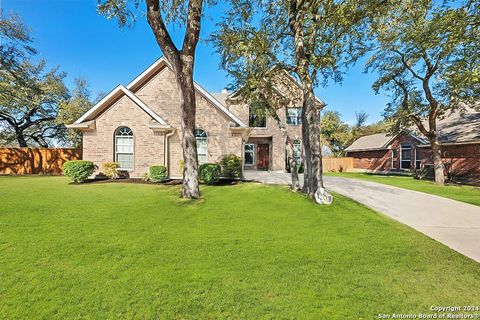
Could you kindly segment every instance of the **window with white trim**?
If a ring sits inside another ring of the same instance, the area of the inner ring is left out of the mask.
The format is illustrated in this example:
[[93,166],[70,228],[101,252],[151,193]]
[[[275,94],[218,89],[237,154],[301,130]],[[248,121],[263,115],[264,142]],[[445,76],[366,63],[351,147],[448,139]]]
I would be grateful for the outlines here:
[[302,111],[302,109],[300,108],[287,108],[286,115],[286,121],[288,125],[301,125],[302,123],[301,115]]
[[254,165],[254,144],[245,144],[244,147],[244,161],[245,165]]
[[208,159],[207,155],[208,151],[208,137],[205,131],[201,129],[197,129],[196,128],[195,133],[197,148],[197,154],[198,164],[200,165],[206,163],[207,163]]
[[402,169],[410,169],[411,167],[411,145],[409,144],[402,144],[401,147],[400,158],[401,156],[400,167]]
[[133,132],[130,128],[126,127],[119,127],[115,132],[115,160],[119,165],[119,169],[126,170],[132,170],[134,165],[134,147]]

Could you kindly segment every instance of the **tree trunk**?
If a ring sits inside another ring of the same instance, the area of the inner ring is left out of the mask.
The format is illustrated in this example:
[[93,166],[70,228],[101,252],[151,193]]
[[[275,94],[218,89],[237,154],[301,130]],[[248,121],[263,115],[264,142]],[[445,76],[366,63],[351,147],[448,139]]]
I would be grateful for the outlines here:
[[432,152],[433,163],[434,165],[435,183],[439,185],[444,185],[445,183],[445,167],[442,160],[440,147],[436,138],[432,138],[434,139],[430,139],[430,143]]
[[319,111],[316,106],[316,100],[313,91],[313,87],[310,79],[306,78],[307,79],[302,79],[304,88],[304,95],[302,113],[302,137],[305,150],[305,170],[307,173],[304,183],[303,191],[313,198],[318,189],[324,189],[322,173],[322,159],[320,137],[320,120]]
[[182,114],[181,119],[182,139],[183,157],[184,161],[183,170],[183,187],[181,196],[185,198],[194,199],[199,198],[198,168],[196,140],[195,135],[195,122],[196,108],[195,91],[193,79],[193,56],[187,56],[181,55],[181,62],[177,65],[176,76],[177,82],[180,90],[181,110]]
[[16,139],[19,145],[19,147],[27,147],[27,143],[24,136],[22,131],[18,130],[16,130]]
[[300,186],[298,174],[298,167],[297,169],[298,164],[293,154],[294,152],[293,147],[293,143],[289,136],[287,134],[286,136],[286,143],[287,159],[289,163],[291,176],[292,183],[291,188],[295,191],[300,190]]

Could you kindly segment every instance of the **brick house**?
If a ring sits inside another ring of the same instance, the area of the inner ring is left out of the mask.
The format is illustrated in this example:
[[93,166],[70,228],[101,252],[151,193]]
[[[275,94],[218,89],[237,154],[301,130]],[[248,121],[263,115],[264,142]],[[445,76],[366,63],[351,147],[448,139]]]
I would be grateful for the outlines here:
[[[418,169],[428,175],[433,174],[433,162],[431,156],[431,150],[427,139],[414,131],[405,130],[399,134],[393,135],[382,133],[361,137],[352,143],[346,150],[346,155],[353,158],[353,167],[355,171],[390,173],[394,172],[407,172],[413,169]],[[467,108],[464,112],[455,112],[438,121],[437,127],[443,161],[446,167],[446,173],[448,179],[470,182],[476,184],[480,184],[480,112]]]
[[[175,79],[175,75],[168,61],[162,57],[155,62],[126,86],[119,85],[80,118],[68,127],[81,130],[83,134],[83,159],[93,161],[101,171],[103,163],[115,161],[119,163],[122,170],[128,171],[131,177],[138,177],[146,173],[151,165],[165,165],[171,178],[181,178],[182,149],[181,145],[180,104],[180,94]],[[216,162],[224,155],[235,154],[243,158],[245,170],[267,170],[282,171],[286,170],[284,136],[272,118],[253,113],[250,105],[226,92],[211,94],[195,82],[197,107],[196,122],[197,151],[199,163]],[[287,125],[287,131],[295,141],[295,155],[301,157],[301,101],[291,98],[284,108],[278,109],[278,115]],[[290,88],[297,91],[301,90],[295,79],[286,74],[285,80],[290,82]],[[281,93],[287,95],[291,93]]]

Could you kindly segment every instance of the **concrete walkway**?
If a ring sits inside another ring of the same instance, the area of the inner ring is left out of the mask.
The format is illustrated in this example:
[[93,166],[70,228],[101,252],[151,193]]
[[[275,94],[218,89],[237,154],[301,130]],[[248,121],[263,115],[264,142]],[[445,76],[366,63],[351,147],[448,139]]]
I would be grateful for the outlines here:
[[[463,254],[480,263],[480,207],[457,201],[428,194],[373,182],[338,177],[324,176],[326,188],[350,198],[409,226]],[[270,172],[246,171],[244,176],[249,180],[253,180],[265,183],[278,184],[287,184],[291,182],[290,175],[286,173]],[[303,181],[303,175],[299,179]]]

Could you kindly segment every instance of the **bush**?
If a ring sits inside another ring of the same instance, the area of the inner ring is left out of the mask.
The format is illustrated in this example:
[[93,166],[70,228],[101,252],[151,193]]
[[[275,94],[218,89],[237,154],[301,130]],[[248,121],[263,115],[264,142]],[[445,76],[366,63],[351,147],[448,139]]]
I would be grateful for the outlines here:
[[104,172],[105,175],[110,179],[117,179],[119,176],[117,170],[120,166],[117,162],[107,162],[103,164]]
[[205,163],[200,166],[199,171],[199,177],[200,181],[206,184],[210,185],[218,183],[220,176],[221,169],[220,165],[212,163]]
[[149,177],[151,181],[156,183],[160,182],[164,182],[167,178],[167,169],[165,166],[157,165],[153,165],[155,166],[150,166],[149,171]]
[[240,178],[242,173],[242,158],[234,154],[231,154],[223,156],[220,162],[221,167],[223,176],[230,178]]
[[63,171],[64,175],[69,177],[75,182],[84,182],[88,177],[92,175],[95,170],[95,166],[92,161],[78,160],[71,160],[73,161],[68,161],[64,163],[63,167]]

